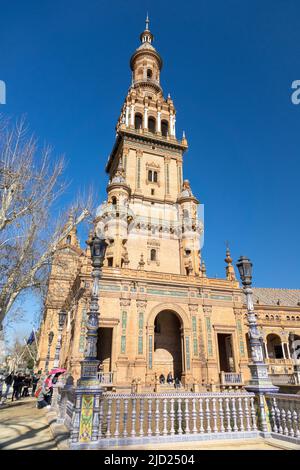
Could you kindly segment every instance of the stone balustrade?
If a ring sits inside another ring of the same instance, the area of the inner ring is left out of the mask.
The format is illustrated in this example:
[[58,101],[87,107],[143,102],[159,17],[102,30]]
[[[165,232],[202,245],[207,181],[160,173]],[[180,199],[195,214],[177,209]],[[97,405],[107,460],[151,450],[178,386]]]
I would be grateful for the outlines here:
[[220,381],[221,385],[232,386],[242,386],[244,383],[244,381],[242,373],[228,372],[223,372],[223,370],[220,374]]
[[267,394],[266,397],[269,410],[272,433],[284,440],[288,440],[300,444],[300,395],[284,394],[276,393],[278,394]]
[[[88,443],[86,447],[100,447],[140,443],[145,442],[206,439],[212,436],[216,439],[250,437],[254,437],[258,435],[254,394],[245,392],[201,393],[176,392],[172,393],[129,394],[105,392],[101,396],[97,420],[98,426],[98,435],[93,434],[93,442]],[[72,448],[81,444],[80,436],[72,441]]]

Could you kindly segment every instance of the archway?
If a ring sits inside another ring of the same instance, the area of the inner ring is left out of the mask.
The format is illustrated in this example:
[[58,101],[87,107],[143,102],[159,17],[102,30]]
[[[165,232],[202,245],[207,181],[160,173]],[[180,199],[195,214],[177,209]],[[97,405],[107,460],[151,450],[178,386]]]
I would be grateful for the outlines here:
[[181,380],[183,369],[182,364],[183,362],[182,358],[181,335],[181,322],[179,318],[174,312],[167,310],[161,312],[155,317],[154,324],[154,371],[159,377],[162,373],[167,378],[168,373],[171,372],[173,378],[177,377]]
[[300,358],[300,336],[296,334],[292,333],[290,333],[289,336],[289,347],[291,358],[295,360],[299,360]]
[[267,345],[268,355],[270,359],[281,359],[284,357],[282,347],[281,340],[280,336],[279,336],[275,334],[269,334],[267,337]]

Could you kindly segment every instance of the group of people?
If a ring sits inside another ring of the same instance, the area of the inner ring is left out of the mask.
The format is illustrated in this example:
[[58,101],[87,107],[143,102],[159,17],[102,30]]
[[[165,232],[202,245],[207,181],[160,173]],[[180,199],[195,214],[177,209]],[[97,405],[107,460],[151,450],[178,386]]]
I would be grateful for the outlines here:
[[[50,407],[53,393],[53,385],[58,381],[58,377],[66,371],[65,369],[57,368],[47,373],[46,376],[42,376],[42,370],[37,373],[26,374],[22,372],[11,372],[5,378],[5,374],[0,374],[0,402],[3,403],[7,400],[9,394],[12,388],[11,401],[18,400],[22,398],[31,396],[37,398],[37,408]],[[6,388],[4,392],[3,388],[5,384]]]
[[[27,397],[31,394],[33,397],[40,377],[39,373],[26,374],[22,372],[17,372],[11,371],[6,377],[2,375],[2,384],[0,397],[3,401],[7,399],[10,391],[12,388],[12,394],[11,399],[12,401]],[[5,384],[5,390],[3,390]]]
[[167,382],[169,385],[174,384],[175,389],[176,388],[179,388],[181,385],[180,379],[176,376],[174,379],[171,372],[169,372],[166,380],[164,374],[162,374],[159,376],[159,380],[160,384],[164,384]]

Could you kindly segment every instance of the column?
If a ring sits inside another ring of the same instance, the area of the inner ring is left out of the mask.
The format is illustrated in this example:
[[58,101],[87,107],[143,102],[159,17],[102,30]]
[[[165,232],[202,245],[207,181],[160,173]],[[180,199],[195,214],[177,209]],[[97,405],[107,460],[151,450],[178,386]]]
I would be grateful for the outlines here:
[[265,353],[266,359],[269,359],[268,353],[267,342],[266,341],[262,342],[264,343]]
[[157,113],[157,132],[160,133],[161,133],[161,113],[159,110]]
[[291,357],[290,347],[289,342],[285,343],[287,344],[287,348],[288,354],[289,359],[293,359]]
[[286,359],[286,357],[284,348],[284,344],[285,343],[281,342],[281,346],[283,354],[284,359]]
[[126,106],[125,122],[127,128],[129,125],[129,106]]
[[147,131],[148,127],[148,109],[145,105],[144,110],[144,124],[143,122],[144,126],[143,126]]
[[133,103],[131,106],[131,115],[130,124],[133,128],[134,126],[134,113],[135,107]]

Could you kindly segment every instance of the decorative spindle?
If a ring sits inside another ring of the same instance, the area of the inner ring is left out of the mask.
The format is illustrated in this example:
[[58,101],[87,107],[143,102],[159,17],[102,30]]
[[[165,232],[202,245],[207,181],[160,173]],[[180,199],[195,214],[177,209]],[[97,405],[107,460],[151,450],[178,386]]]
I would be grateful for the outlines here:
[[116,400],[116,404],[115,421],[115,430],[114,437],[118,438],[117,437],[119,436],[119,432],[120,416],[120,405],[121,401],[120,398],[117,398]]
[[110,398],[108,398],[108,403],[107,420],[107,425],[106,438],[110,438],[111,436],[111,426],[112,408],[112,399]]
[[244,412],[242,404],[242,399],[240,396],[238,399],[238,411],[239,419],[240,431],[243,432],[244,430]]
[[139,422],[140,429],[139,434],[142,438],[144,434],[143,424],[144,426],[144,399],[142,398],[140,398],[140,413],[139,417],[140,423]]
[[152,434],[152,398],[148,399],[148,430],[147,432],[148,436],[151,436]]
[[194,398],[192,398],[192,414],[193,430],[192,429],[193,434],[196,434],[198,432],[197,429],[197,420],[196,403],[196,399]]
[[213,426],[213,432],[216,433],[218,432],[217,419],[216,402],[216,400],[213,396],[212,401],[212,408]]
[[252,425],[253,430],[257,430],[256,412],[254,399],[252,396],[250,399],[250,407],[251,411]]
[[99,438],[100,440],[103,436],[103,432],[102,430],[103,422],[103,414],[104,402],[104,398],[102,398],[100,402],[99,417],[99,433],[98,431]]
[[245,407],[244,405],[245,412],[246,424],[246,429],[247,431],[251,431],[251,424],[249,408],[248,401],[248,397],[245,397],[244,400]]
[[124,401],[124,406],[123,423],[123,437],[127,437],[128,434],[127,429],[128,411],[128,398],[125,398]]
[[231,418],[230,414],[229,399],[227,396],[225,399],[225,406],[226,424],[226,430],[227,432],[231,432],[232,431],[231,427],[230,416]]
[[287,424],[289,431],[289,436],[293,437],[294,435],[294,433],[292,421],[292,413],[290,409],[288,409],[287,412]]
[[187,398],[183,401],[185,401],[185,408],[184,412],[185,416],[185,433],[188,434],[190,433],[189,422],[189,401]]
[[277,433],[278,431],[277,425],[276,422],[276,398],[272,397],[270,398],[271,404],[271,416],[272,428],[273,432]]
[[219,398],[219,408],[220,426],[220,432],[223,433],[225,432],[224,423],[224,419],[223,402],[223,398]]
[[182,429],[182,410],[181,406],[182,400],[180,397],[177,402],[178,404],[178,410],[177,414],[178,418],[178,434],[182,434],[183,430]]
[[288,431],[286,419],[286,412],[284,408],[282,408],[281,411],[281,416],[283,429],[283,433],[284,435],[288,435]]
[[136,428],[135,430],[136,424],[136,403],[137,399],[135,398],[133,398],[132,401],[132,407],[131,420],[132,424],[131,433],[131,437],[135,437],[136,433]]
[[167,435],[168,434],[167,423],[167,419],[168,415],[167,410],[167,400],[165,397],[163,400],[163,435]]
[[209,398],[206,398],[205,400],[206,404],[206,409],[205,411],[207,424],[206,430],[208,434],[209,433],[211,432],[210,419],[210,413]]
[[199,398],[199,419],[200,427],[199,429],[200,433],[204,433],[204,428],[203,424],[204,420],[203,405],[203,399],[201,398]]
[[171,398],[170,403],[170,435],[174,435],[175,434],[174,421],[175,416],[174,407],[174,398]]
[[235,398],[233,397],[231,400],[232,406],[232,410],[233,426],[233,431],[236,432],[238,431],[237,420],[236,406],[235,402]]

